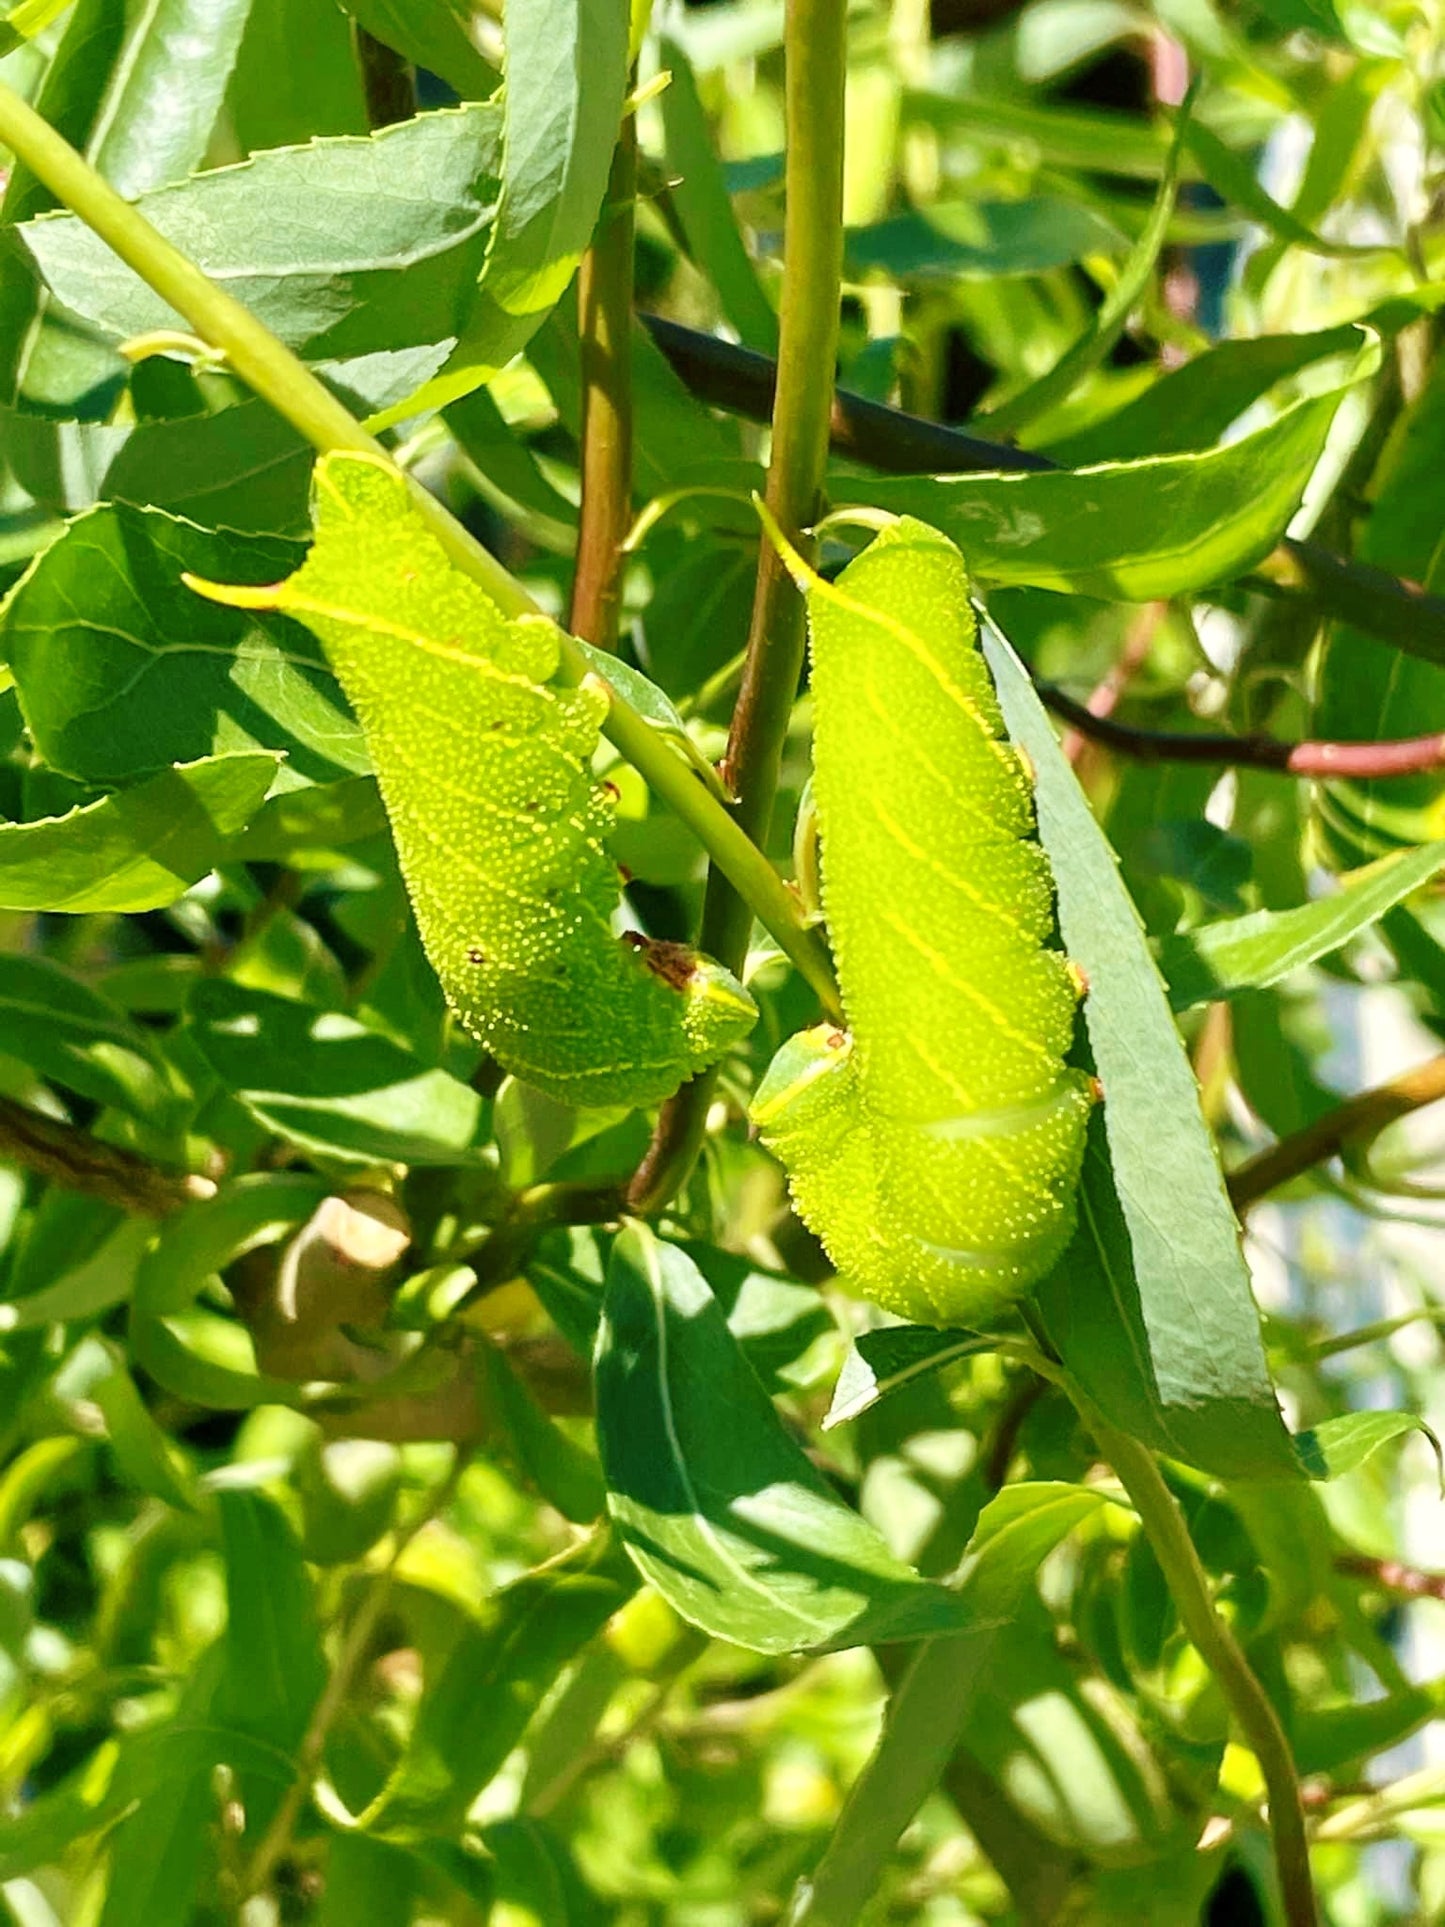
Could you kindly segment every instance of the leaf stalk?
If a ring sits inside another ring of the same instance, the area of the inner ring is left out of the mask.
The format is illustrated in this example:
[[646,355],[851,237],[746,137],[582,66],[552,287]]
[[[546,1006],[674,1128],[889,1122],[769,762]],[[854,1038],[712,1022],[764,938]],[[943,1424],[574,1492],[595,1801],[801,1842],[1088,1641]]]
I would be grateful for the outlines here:
[[[833,408],[843,250],[842,207],[847,0],[788,0],[784,37],[786,130],[784,267],[766,506],[783,532],[805,555],[810,553],[805,532],[816,519],[825,475]],[[766,847],[788,725],[802,670],[805,645],[804,603],[767,535],[761,541],[743,679],[731,724],[725,767],[737,824],[752,845]],[[660,1208],[682,1184],[700,1149],[714,1080],[694,1078],[664,1108],[652,1143],[634,1182],[631,1205],[640,1214]],[[721,862],[713,861],[705,897],[700,940],[703,950],[736,972],[745,960],[754,909]]]

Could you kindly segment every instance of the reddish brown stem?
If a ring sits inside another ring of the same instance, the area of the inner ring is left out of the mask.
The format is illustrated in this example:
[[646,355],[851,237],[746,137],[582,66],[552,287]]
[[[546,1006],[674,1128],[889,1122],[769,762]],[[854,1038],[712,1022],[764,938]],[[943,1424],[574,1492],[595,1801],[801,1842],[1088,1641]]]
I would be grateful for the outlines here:
[[[1111,715],[1119,700],[1147,660],[1157,630],[1168,608],[1167,602],[1155,601],[1146,605],[1131,624],[1118,659],[1091,693],[1084,706],[1094,718],[1105,718]],[[1078,767],[1082,763],[1089,738],[1083,729],[1072,728],[1064,734],[1061,746],[1068,761]]]
[[1084,703],[1080,703],[1052,685],[1038,685],[1042,701],[1078,733],[1139,761],[1216,764],[1263,769],[1303,777],[1368,779],[1412,775],[1445,767],[1445,733],[1383,742],[1286,741],[1263,735],[1241,736],[1225,733],[1192,734],[1150,730],[1122,723]]
[[1344,1574],[1369,1581],[1384,1590],[1409,1598],[1428,1598],[1445,1601],[1445,1573],[1432,1572],[1409,1566],[1397,1561],[1354,1554],[1337,1555],[1334,1562],[1336,1570]]
[[1258,1199],[1348,1148],[1366,1144],[1396,1120],[1445,1097],[1445,1051],[1421,1065],[1352,1098],[1238,1166],[1228,1177],[1229,1196],[1241,1219]]
[[583,393],[581,439],[581,506],[578,547],[569,622],[573,633],[601,648],[616,651],[625,564],[623,547],[632,519],[633,406],[630,333],[633,274],[637,150],[635,116],[628,115],[621,128],[608,183],[608,201],[597,236],[584,257],[577,281]]

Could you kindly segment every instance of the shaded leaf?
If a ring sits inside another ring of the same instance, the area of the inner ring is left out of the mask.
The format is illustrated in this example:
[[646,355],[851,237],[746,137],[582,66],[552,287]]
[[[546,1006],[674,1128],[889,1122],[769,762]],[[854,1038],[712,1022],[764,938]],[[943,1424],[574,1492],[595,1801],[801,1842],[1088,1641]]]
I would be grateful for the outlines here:
[[[294,349],[312,359],[355,356],[445,339],[456,332],[483,255],[497,194],[502,114],[489,104],[426,114],[363,139],[316,140],[143,195],[138,205],[159,231]],[[19,235],[64,307],[106,335],[120,341],[158,329],[185,328],[183,320],[73,215],[58,215],[24,225]]]
[[462,0],[345,0],[346,10],[374,37],[404,55],[409,61],[446,81],[465,100],[484,100],[497,88],[498,76],[477,51],[468,32],[469,10]]
[[[990,623],[983,640],[1012,737],[1034,763],[1040,835],[1055,869],[1062,940],[1090,983],[1083,1016],[1105,1102],[1090,1131],[1075,1242],[1037,1296],[1040,1314],[1067,1365],[1115,1421],[1192,1463],[1227,1475],[1290,1476],[1296,1469],[1265,1362],[1258,1315],[1214,1143],[1201,1115],[1198,1088],[1141,925],[1106,842],[1021,664]],[[1180,1196],[1191,1200],[1184,1219],[1176,1208]]]
[[957,277],[1037,274],[1078,260],[1087,254],[1110,255],[1123,251],[1126,238],[1110,222],[1076,202],[1044,197],[1018,201],[943,202],[847,232],[844,257],[852,274],[880,273],[906,287],[953,282]]
[[678,39],[664,34],[659,46],[659,61],[673,77],[661,100],[668,165],[673,178],[669,191],[697,261],[712,280],[724,312],[744,344],[766,354],[777,353],[778,321],[743,242],[685,46]]
[[410,1743],[389,1782],[363,1818],[364,1825],[389,1831],[420,1826],[435,1832],[459,1824],[480,1792],[490,1783],[524,1733],[526,1725],[559,1674],[632,1594],[636,1580],[608,1533],[596,1533],[555,1560],[506,1586],[486,1607],[484,1624],[466,1631],[421,1704]]
[[1261,561],[1283,534],[1323,448],[1341,393],[1337,391],[1297,403],[1269,426],[1224,447],[1070,471],[897,478],[834,475],[829,488],[836,504],[862,503],[921,518],[956,540],[977,580],[1000,585],[1021,584],[1127,601],[1173,596],[1219,582]]
[[151,1038],[106,999],[48,959],[0,953],[0,1049],[62,1087],[143,1120],[164,1125],[176,1111],[177,1095]]
[[262,748],[287,751],[287,768],[320,782],[368,768],[364,744],[319,646],[308,630],[284,616],[208,606],[182,586],[185,571],[272,582],[295,566],[301,552],[296,545],[211,533],[154,511],[102,506],[79,519],[37,561],[3,607],[0,646],[15,676],[26,720],[39,752],[52,767],[96,784],[123,783],[167,764],[219,753]]
[[234,754],[179,765],[131,788],[74,809],[64,816],[23,823],[0,823],[0,907],[73,913],[148,911],[173,903],[224,859],[228,844],[260,806],[276,774],[278,758],[268,754]]
[[109,501],[181,515],[214,529],[291,536],[306,530],[313,448],[263,400],[251,399],[215,413],[143,423],[133,430],[107,469],[101,491]]
[[221,1082],[269,1128],[288,1140],[333,1156],[360,1161],[450,1165],[474,1157],[486,1107],[478,1092],[439,1069],[429,1068],[386,1038],[350,1017],[214,978],[197,984],[190,1001],[191,1037]]
[[820,1651],[881,1640],[923,1637],[968,1622],[958,1600],[894,1558],[876,1532],[833,1493],[780,1423],[699,1272],[685,1253],[639,1226],[627,1228],[612,1248],[596,1362],[598,1435],[612,1515],[633,1562],[682,1616],[712,1634],[759,1652]]
[[1213,447],[1244,412],[1277,383],[1326,356],[1358,350],[1362,336],[1356,326],[1347,326],[1313,333],[1268,336],[1215,343],[1182,366],[1163,375],[1126,406],[1075,434],[1047,443],[1051,458],[1070,468]]
[[253,0],[227,103],[236,137],[244,150],[278,148],[316,135],[361,134],[367,126],[365,102],[348,20],[335,5],[309,0]]
[[1235,919],[1206,924],[1164,940],[1158,963],[1167,983],[1171,1007],[1180,1012],[1198,1004],[1226,999],[1245,989],[1268,987],[1292,971],[1336,951],[1445,868],[1445,843],[1434,843],[1413,851],[1399,853],[1342,879],[1340,889],[1316,901],[1286,910],[1263,910]]
[[627,84],[630,15],[624,6],[588,4],[588,0],[512,0],[505,19],[506,65],[503,188],[477,294],[450,362],[418,394],[371,419],[374,429],[428,407],[441,407],[487,381],[522,350],[571,281],[601,211]]
[[895,1325],[860,1334],[850,1347],[837,1380],[829,1410],[823,1421],[823,1430],[852,1421],[889,1394],[964,1357],[995,1348],[995,1340],[971,1332],[941,1330],[927,1326]]
[[1075,1485],[1026,1483],[1006,1488],[981,1513],[955,1586],[970,1615],[956,1636],[926,1640],[892,1694],[878,1746],[853,1787],[818,1866],[800,1884],[788,1919],[798,1927],[827,1927],[852,1919],[874,1890],[898,1838],[938,1781],[971,1715],[1001,1628],[1012,1618],[1035,1580],[1041,1561],[1067,1533],[1102,1505],[1105,1496]]

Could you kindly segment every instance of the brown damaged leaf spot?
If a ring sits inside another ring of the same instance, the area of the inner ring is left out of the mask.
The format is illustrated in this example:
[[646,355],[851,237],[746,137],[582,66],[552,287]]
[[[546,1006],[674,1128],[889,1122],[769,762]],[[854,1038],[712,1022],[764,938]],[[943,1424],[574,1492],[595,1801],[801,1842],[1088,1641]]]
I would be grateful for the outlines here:
[[648,969],[670,987],[680,992],[686,989],[697,970],[697,955],[688,946],[668,940],[649,938],[638,932],[628,931],[623,934],[623,940],[635,949]]

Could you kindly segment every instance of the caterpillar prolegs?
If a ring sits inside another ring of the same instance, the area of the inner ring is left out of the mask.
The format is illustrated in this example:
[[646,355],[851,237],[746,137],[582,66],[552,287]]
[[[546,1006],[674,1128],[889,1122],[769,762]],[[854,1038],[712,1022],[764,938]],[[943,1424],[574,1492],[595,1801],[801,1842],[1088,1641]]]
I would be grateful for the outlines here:
[[907,517],[887,527],[830,585],[798,567],[808,603],[815,721],[813,786],[821,840],[822,894],[849,1028],[822,1026],[796,1036],[776,1054],[751,1108],[762,1137],[786,1167],[797,1211],[821,1239],[844,1281],[893,1312],[933,1325],[976,1324],[1019,1298],[1054,1265],[1072,1234],[1087,1121],[1096,1093],[1092,1077],[1066,1063],[1083,982],[1053,943],[1053,879],[1036,831],[1030,773],[1008,740],[971,611],[964,560],[948,538]]

